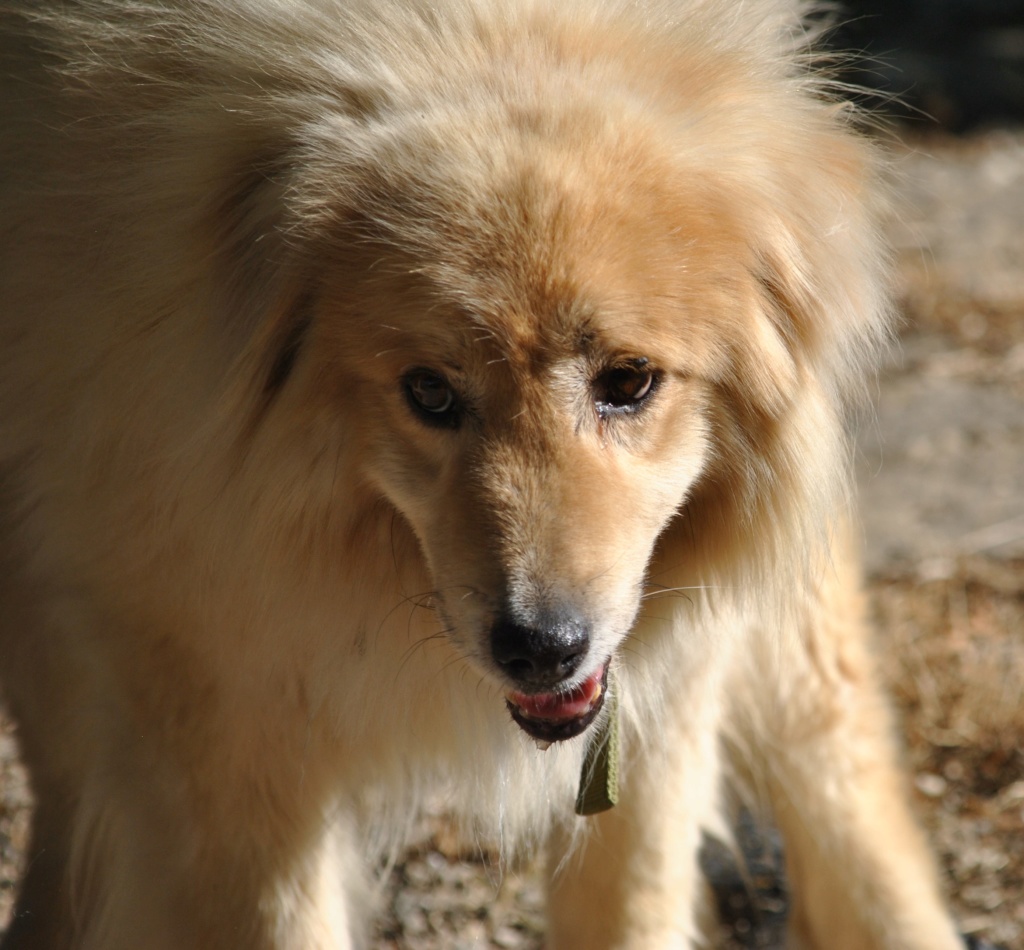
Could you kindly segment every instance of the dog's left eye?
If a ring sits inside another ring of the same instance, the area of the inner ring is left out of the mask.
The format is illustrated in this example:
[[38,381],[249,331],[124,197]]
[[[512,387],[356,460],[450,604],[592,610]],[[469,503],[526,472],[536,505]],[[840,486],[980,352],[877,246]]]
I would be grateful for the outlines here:
[[598,412],[602,414],[635,411],[651,396],[657,385],[658,377],[645,358],[630,365],[614,367],[601,374],[595,382],[595,401]]
[[454,390],[442,376],[428,370],[412,370],[403,377],[403,389],[411,406],[423,420],[432,425],[454,427],[457,423],[457,400]]

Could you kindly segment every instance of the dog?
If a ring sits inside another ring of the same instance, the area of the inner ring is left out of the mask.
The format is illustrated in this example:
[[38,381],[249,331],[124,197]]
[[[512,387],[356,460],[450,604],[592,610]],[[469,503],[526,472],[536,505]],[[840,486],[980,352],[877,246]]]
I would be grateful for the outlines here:
[[860,602],[849,470],[852,415],[890,332],[878,154],[808,64],[806,11],[794,2],[717,0],[11,0],[3,5],[0,446],[3,503],[2,684],[37,800],[25,873],[3,950],[324,950],[365,945],[374,861],[398,848],[413,814],[439,797],[472,841],[495,841],[505,859],[544,845],[550,855],[550,947],[650,950],[698,945],[703,894],[696,856],[702,829],[720,830],[734,786],[767,802],[785,836],[792,945],[815,950],[951,950],[959,945],[924,838],[911,815]]

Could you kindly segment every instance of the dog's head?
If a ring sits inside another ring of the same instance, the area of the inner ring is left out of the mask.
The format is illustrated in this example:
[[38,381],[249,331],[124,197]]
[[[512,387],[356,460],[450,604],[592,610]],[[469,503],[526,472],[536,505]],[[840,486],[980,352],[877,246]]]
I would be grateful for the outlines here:
[[[863,155],[819,105],[777,105],[734,63],[693,86],[688,100],[647,74],[649,103],[622,95],[620,87],[538,89],[483,101],[440,97],[390,123],[329,116],[305,131],[301,153],[282,174],[301,292],[286,313],[267,389],[284,386],[299,348],[307,354],[306,383],[342,425],[360,480],[401,514],[418,539],[445,627],[458,649],[506,690],[515,721],[539,740],[558,740],[582,733],[599,709],[607,666],[636,621],[652,551],[669,524],[683,522],[694,547],[719,552],[779,538],[788,508],[817,523],[836,476],[836,396],[874,331],[874,252],[855,200]],[[237,207],[261,200],[262,186],[240,194]]]
[[[345,404],[360,434],[363,473],[411,524],[429,567],[439,612],[458,647],[506,688],[515,720],[530,734],[549,741],[579,734],[597,714],[610,659],[635,622],[651,548],[705,467],[709,446],[706,385],[701,379],[699,317],[719,292],[708,250],[680,231],[678,202],[660,167],[622,174],[629,155],[546,154],[534,144],[499,173],[473,180],[474,164],[465,162],[467,180],[420,188],[418,199],[382,197],[376,220],[350,222],[344,261],[332,264],[317,306],[324,319],[322,347],[339,362],[334,377],[345,382]],[[693,208],[690,222],[707,214]]]

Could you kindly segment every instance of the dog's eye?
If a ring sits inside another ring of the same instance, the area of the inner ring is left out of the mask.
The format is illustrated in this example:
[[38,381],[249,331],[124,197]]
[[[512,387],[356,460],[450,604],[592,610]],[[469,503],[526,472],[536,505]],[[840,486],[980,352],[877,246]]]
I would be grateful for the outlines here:
[[412,370],[403,379],[403,389],[411,405],[423,419],[431,424],[452,427],[457,423],[457,398],[452,388],[442,376],[427,370]]
[[647,359],[641,359],[630,365],[611,368],[598,377],[595,384],[596,404],[599,414],[634,411],[639,408],[656,389],[658,377],[654,370],[647,365]]

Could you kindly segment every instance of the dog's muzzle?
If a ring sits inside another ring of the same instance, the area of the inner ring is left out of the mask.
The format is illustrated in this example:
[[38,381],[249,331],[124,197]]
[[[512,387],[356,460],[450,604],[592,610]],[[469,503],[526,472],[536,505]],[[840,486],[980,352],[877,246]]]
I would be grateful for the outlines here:
[[600,712],[606,696],[609,665],[607,661],[602,667],[583,682],[570,690],[545,693],[529,694],[513,691],[506,696],[506,702],[514,721],[529,735],[540,742],[547,743],[569,739],[579,735],[588,728]]
[[581,683],[568,686],[586,659],[590,645],[589,627],[577,617],[566,617],[535,627],[522,625],[502,616],[494,623],[491,633],[491,648],[493,657],[498,666],[517,687],[505,697],[513,720],[532,737],[542,742],[561,741],[581,734],[591,723],[601,709],[607,684],[607,662]]
[[588,626],[581,620],[574,617],[562,618],[536,626],[525,626],[501,616],[494,624],[491,631],[491,649],[494,660],[511,681],[525,692],[553,690],[572,678],[583,662],[589,649],[590,639]]

